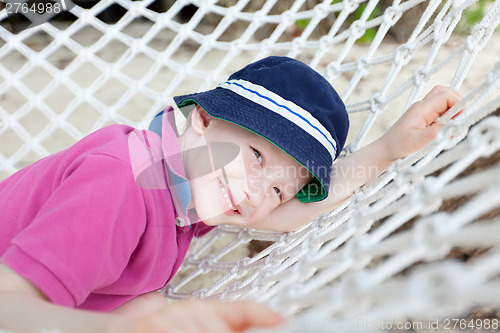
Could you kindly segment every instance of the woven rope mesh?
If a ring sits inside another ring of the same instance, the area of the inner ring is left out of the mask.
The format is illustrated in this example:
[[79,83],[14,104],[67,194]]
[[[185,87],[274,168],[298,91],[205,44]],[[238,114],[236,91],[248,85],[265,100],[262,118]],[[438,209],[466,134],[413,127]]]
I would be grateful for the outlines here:
[[[83,0],[62,17],[15,34],[11,32],[5,8],[0,13],[0,180],[39,158],[64,148],[90,132],[113,122],[144,127],[157,112],[172,104],[172,95],[210,89],[247,63],[269,55],[285,55],[302,60],[323,74],[332,83],[346,103],[352,124],[345,155],[379,136],[414,102],[422,98],[435,83],[459,88],[465,98],[442,118],[446,121],[465,108],[459,116],[447,122],[435,141],[416,154],[396,162],[380,178],[362,188],[333,212],[319,217],[301,231],[284,234],[221,226],[195,242],[173,283],[162,292],[169,298],[197,297],[230,300],[249,298],[264,302],[294,319],[289,330],[313,329],[321,331],[373,328],[369,323],[404,320],[429,326],[428,318],[465,318],[476,310],[488,315],[492,325],[500,305],[500,152],[500,90],[500,40],[494,32],[500,22],[500,1],[340,1],[212,1],[100,1],[85,6]],[[468,13],[482,7],[484,15],[467,30],[463,29]]]

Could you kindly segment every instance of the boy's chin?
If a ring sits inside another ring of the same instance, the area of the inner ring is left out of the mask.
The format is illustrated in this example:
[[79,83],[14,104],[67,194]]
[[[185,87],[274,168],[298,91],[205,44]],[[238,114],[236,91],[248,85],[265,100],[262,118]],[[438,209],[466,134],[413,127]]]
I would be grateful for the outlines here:
[[212,218],[205,219],[201,218],[199,219],[205,224],[209,226],[216,226],[221,225],[221,223],[217,223],[217,221],[216,221]]
[[240,227],[247,227],[238,223],[234,223],[236,222],[232,219],[224,215],[219,215],[217,216],[213,216],[209,218],[204,219],[200,217],[200,220],[205,224],[209,226],[217,226],[222,225]]
[[228,222],[224,223],[224,221],[226,219],[222,218],[225,217],[221,214],[213,215],[215,214],[199,214],[198,216],[203,223],[210,226],[216,226],[224,224],[225,224]]

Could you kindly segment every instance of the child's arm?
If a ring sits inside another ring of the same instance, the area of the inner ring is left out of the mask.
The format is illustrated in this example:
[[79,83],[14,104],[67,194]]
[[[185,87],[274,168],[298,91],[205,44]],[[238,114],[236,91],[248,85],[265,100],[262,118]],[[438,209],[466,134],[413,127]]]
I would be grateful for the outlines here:
[[247,328],[255,326],[275,326],[281,323],[281,318],[264,306],[253,302],[238,302],[230,303],[199,301],[183,301],[159,307],[149,313],[131,316],[130,315],[108,314],[72,309],[52,304],[45,297],[34,285],[20,276],[5,265],[0,263],[0,330],[5,330],[17,333],[38,333],[51,330],[67,333],[130,333],[156,332],[160,333],[181,332],[240,332]]
[[458,92],[450,88],[438,86],[431,90],[421,101],[414,103],[402,117],[380,138],[368,145],[335,162],[332,168],[332,174],[329,195],[324,201],[302,204],[295,198],[280,206],[272,212],[266,221],[262,221],[256,228],[266,229],[266,225],[273,226],[272,230],[277,230],[276,225],[282,231],[291,231],[296,230],[305,225],[318,215],[331,211],[352,195],[357,188],[373,180],[386,170],[393,161],[408,156],[422,148],[434,139],[443,125],[435,122],[438,117],[444,113],[462,98]]

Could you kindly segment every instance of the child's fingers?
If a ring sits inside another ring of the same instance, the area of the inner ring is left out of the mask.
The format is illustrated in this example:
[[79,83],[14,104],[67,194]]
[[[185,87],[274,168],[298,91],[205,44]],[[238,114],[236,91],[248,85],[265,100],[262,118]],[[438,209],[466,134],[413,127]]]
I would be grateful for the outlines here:
[[[225,319],[211,312],[206,311],[203,313],[196,313],[198,314],[190,319],[197,324],[198,330],[193,332],[206,332],[229,333],[233,333],[234,331],[228,324]],[[187,332],[183,330],[178,332]]]
[[420,149],[434,139],[439,131],[443,126],[442,122],[436,120],[443,114],[459,101],[462,97],[459,92],[453,89],[441,86],[437,86],[428,93],[423,100],[415,103],[412,106],[386,133],[383,137],[390,138],[386,140],[386,144],[390,149],[392,159],[396,159],[406,157]]
[[450,87],[443,86],[439,85],[435,86],[431,89],[431,90],[424,98],[424,99],[429,98],[431,98],[437,95],[439,95],[445,92],[454,94],[460,98],[462,98],[462,95],[456,90]]
[[418,109],[423,111],[419,111],[425,122],[425,127],[426,127],[433,123],[437,118],[443,114],[459,101],[462,97],[459,92],[451,88],[440,86],[435,86],[426,96],[419,104]]
[[248,301],[241,301],[243,302],[223,303],[214,303],[213,305],[217,307],[218,312],[228,324],[231,329],[237,332],[242,331],[250,327],[274,327],[283,323],[283,318],[262,304]]
[[436,122],[429,126],[419,131],[420,141],[421,142],[426,144],[433,140],[437,135],[439,131],[443,126],[443,124]]

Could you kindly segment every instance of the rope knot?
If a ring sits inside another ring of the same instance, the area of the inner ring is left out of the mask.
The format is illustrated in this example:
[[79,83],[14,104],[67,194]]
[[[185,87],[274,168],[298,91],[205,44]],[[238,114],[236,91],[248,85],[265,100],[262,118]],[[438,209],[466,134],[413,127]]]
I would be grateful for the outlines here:
[[415,85],[419,86],[427,84],[430,79],[428,69],[423,66],[421,66],[416,70],[414,75],[413,77]]
[[375,113],[379,111],[384,103],[384,99],[381,93],[380,92],[376,92],[370,99],[370,112]]
[[320,38],[319,43],[319,49],[322,51],[326,51],[332,44],[332,39],[328,36],[324,36]]
[[422,221],[416,224],[413,239],[415,246],[420,247],[424,251],[423,256],[426,260],[435,260],[444,257],[451,250],[450,242],[445,240],[451,231],[447,227],[447,222],[449,218],[446,213],[438,213],[429,218]]
[[300,50],[304,48],[303,47],[305,41],[303,39],[299,38],[295,38],[292,42],[292,51],[298,53],[299,53]]
[[384,12],[384,22],[392,26],[399,20],[402,15],[402,11],[400,10],[399,6],[397,7],[389,6]]
[[446,25],[441,21],[436,21],[434,24],[434,31],[433,35],[435,43],[442,44],[447,40],[446,27]]
[[364,55],[362,56],[361,56],[357,62],[357,71],[361,73],[363,77],[367,75],[365,74],[371,69],[371,65],[368,60],[368,58]]
[[351,34],[356,40],[362,37],[364,34],[366,30],[363,24],[359,20],[352,23],[350,28]]
[[315,16],[321,19],[323,19],[329,14],[328,10],[329,4],[327,3],[320,3],[314,7]]
[[241,53],[243,46],[242,42],[238,39],[239,40],[232,41],[230,46],[232,51],[236,51],[237,53]]
[[412,54],[412,48],[406,44],[402,44],[402,45],[398,47],[396,52],[395,55],[395,61],[399,64],[404,65],[408,64],[411,58]]
[[256,12],[255,12],[253,17],[253,21],[257,26],[261,26],[265,16],[267,15],[261,10],[260,10]]
[[332,62],[327,65],[326,69],[328,77],[332,78],[338,76],[340,73],[340,64],[337,62]]
[[293,23],[294,21],[294,17],[293,13],[289,10],[286,10],[281,14],[282,22],[285,22],[287,26]]
[[351,13],[356,10],[359,6],[359,5],[356,1],[350,0],[344,0],[346,1],[342,1],[343,9],[344,10],[350,13]]

